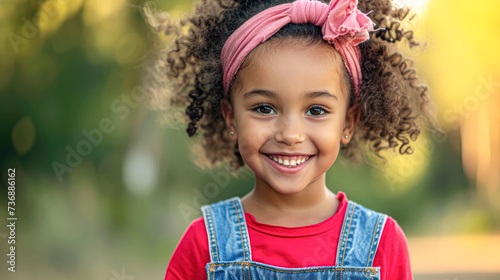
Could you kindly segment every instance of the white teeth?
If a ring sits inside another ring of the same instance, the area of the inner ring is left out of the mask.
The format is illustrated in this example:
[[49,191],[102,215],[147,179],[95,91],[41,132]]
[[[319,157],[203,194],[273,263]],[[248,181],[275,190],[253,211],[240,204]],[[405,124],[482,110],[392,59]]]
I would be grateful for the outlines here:
[[294,167],[303,163],[308,160],[311,156],[307,156],[309,157],[302,159],[304,160],[297,159],[299,160],[292,160],[284,159],[286,160],[279,159],[273,156],[269,155],[268,156],[269,158],[283,166],[290,167]]

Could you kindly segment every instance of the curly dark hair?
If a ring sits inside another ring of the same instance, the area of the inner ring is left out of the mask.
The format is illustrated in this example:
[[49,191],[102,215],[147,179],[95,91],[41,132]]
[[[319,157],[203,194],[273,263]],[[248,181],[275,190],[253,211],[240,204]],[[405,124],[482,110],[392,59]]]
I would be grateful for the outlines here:
[[[159,17],[151,17],[150,23],[169,37],[172,44],[162,56],[169,87],[150,91],[153,102],[167,114],[173,115],[172,108],[185,108],[184,120],[187,125],[186,131],[190,137],[196,136],[201,128],[203,133],[200,145],[204,153],[199,153],[198,163],[208,166],[219,165],[227,160],[231,160],[231,170],[234,171],[245,165],[237,146],[230,142],[220,108],[223,97],[230,99],[230,93],[225,97],[223,86],[223,73],[220,55],[224,44],[230,35],[248,19],[267,8],[280,4],[294,2],[289,0],[200,0],[193,13],[182,18],[175,22],[164,13]],[[427,85],[419,79],[412,65],[413,61],[402,54],[402,47],[409,49],[421,45],[414,39],[413,31],[402,28],[415,17],[408,8],[395,8],[390,0],[359,0],[358,8],[369,16],[375,24],[376,31],[370,33],[370,40],[360,43],[362,78],[359,97],[355,97],[352,86],[348,106],[359,106],[361,113],[360,119],[352,140],[341,148],[344,156],[356,162],[360,161],[364,146],[379,156],[382,149],[399,149],[401,155],[413,153],[412,141],[416,141],[423,125],[427,125],[434,133],[444,134],[436,120],[436,106],[430,99]],[[309,24],[296,24],[290,23],[273,35],[268,41],[281,39],[294,38],[304,40],[310,44],[324,44],[320,27]],[[237,73],[230,87],[239,82]],[[398,49],[395,45],[406,43]]]

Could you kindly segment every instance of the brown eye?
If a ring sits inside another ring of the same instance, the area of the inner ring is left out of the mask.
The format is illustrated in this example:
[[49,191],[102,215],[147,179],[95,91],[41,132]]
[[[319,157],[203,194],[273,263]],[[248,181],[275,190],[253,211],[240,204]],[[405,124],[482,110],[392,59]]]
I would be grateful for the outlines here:
[[272,114],[273,111],[274,113],[274,109],[270,106],[266,105],[258,105],[253,108],[253,111],[255,111],[262,114]]
[[326,111],[326,110],[319,106],[313,106],[315,107],[311,107],[308,111],[308,112],[310,111],[312,116],[319,116],[329,112]]

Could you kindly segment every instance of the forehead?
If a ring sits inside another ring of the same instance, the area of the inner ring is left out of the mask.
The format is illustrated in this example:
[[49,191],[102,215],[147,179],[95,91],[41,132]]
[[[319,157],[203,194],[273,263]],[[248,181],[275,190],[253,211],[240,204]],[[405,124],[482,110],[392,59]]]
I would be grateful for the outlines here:
[[256,88],[268,90],[279,93],[285,93],[290,94],[294,92],[329,91],[344,99],[348,98],[348,86],[346,82],[346,70],[343,62],[340,56],[333,46],[328,44],[319,44],[309,45],[292,40],[286,40],[277,42],[267,42],[260,45],[249,54],[242,65],[238,73],[238,91],[241,95],[248,90],[252,90]]

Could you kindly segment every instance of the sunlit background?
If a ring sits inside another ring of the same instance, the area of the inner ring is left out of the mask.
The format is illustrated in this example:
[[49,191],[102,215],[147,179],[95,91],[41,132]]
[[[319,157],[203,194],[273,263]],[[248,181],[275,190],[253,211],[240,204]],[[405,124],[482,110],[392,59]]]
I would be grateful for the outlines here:
[[[0,279],[88,279],[117,280],[162,279],[172,252],[190,221],[201,215],[197,199],[208,185],[217,186],[208,203],[247,193],[254,182],[250,172],[225,182],[225,167],[210,172],[199,168],[190,160],[188,142],[183,129],[165,128],[158,124],[157,112],[149,109],[142,88],[156,34],[148,27],[140,11],[145,1],[107,0],[70,0],[26,1],[2,0],[0,4],[0,78],[1,180],[4,187],[0,199]],[[462,0],[407,0],[400,3],[413,7],[419,14],[415,20],[416,38],[426,42],[426,48],[417,48],[412,55],[420,77],[427,81],[439,109],[439,119],[447,133],[446,138],[424,133],[416,145],[416,154],[410,158],[392,159],[386,172],[367,164],[357,167],[336,163],[328,173],[327,183],[334,192],[342,190],[353,200],[378,211],[387,213],[396,219],[407,235],[415,279],[500,279],[500,53],[497,48],[500,44],[500,2],[491,0],[466,1]],[[16,169],[16,273],[8,272],[7,172],[10,167]],[[168,11],[172,17],[191,11],[191,1],[169,0],[148,3],[160,11]]]

